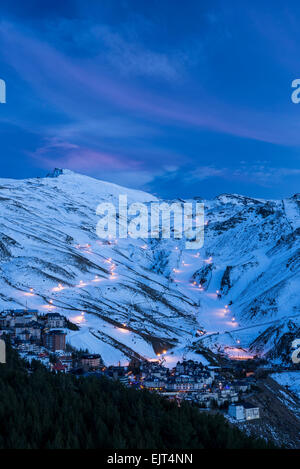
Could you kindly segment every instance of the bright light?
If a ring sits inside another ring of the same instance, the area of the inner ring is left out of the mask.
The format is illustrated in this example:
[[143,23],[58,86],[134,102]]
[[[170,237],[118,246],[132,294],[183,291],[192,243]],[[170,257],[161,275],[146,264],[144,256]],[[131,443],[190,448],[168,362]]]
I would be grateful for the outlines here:
[[212,257],[211,255],[209,258],[204,260],[204,262],[209,263],[211,263],[213,258]]
[[118,330],[119,331],[126,334],[127,333],[128,335],[129,331],[130,330],[123,328],[117,328]]
[[77,284],[76,287],[78,288],[83,287],[87,285],[87,284],[82,281],[81,279],[78,286]]
[[93,278],[93,282],[99,282],[102,280],[96,275],[94,279]]
[[83,316],[82,314],[71,318],[72,321],[76,323],[80,323],[85,322],[84,314]]

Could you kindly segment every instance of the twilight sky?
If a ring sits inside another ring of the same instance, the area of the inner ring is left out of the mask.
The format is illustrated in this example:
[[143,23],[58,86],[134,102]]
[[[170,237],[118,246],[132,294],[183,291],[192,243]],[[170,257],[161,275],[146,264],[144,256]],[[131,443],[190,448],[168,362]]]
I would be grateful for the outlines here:
[[280,198],[299,192],[300,166],[300,106],[291,102],[291,82],[300,76],[300,1],[245,0],[241,1],[159,0],[59,0],[0,0],[0,78],[5,80],[7,88],[7,104],[0,104],[1,176],[18,178],[42,176],[55,167],[66,168],[123,185],[146,190],[167,198],[202,196],[208,199],[226,191],[267,198]]

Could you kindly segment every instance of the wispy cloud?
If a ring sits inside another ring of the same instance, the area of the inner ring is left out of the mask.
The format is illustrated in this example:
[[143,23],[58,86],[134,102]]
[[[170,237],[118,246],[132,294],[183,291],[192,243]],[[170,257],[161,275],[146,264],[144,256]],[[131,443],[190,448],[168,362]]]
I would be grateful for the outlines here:
[[218,178],[230,181],[238,181],[248,183],[253,183],[265,187],[269,187],[276,183],[282,182],[286,179],[299,176],[300,172],[300,168],[273,167],[269,164],[265,164],[259,163],[251,165],[241,162],[239,167],[223,167],[217,168],[213,166],[205,166],[199,167],[191,171],[187,171],[184,176],[184,180],[187,182],[195,181],[196,180],[200,182],[209,179]]
[[184,75],[184,55],[179,51],[166,53],[153,51],[142,46],[140,43],[126,40],[121,34],[112,31],[107,27],[101,26],[91,29],[97,41],[101,40],[104,44],[106,48],[106,58],[122,75],[131,76],[129,75],[162,79],[168,81],[179,80]]
[[80,64],[69,59],[48,45],[21,33],[10,25],[2,24],[0,30],[2,42],[2,50],[11,66],[15,67],[21,77],[29,82],[33,87],[35,91],[41,93],[43,99],[57,107],[71,119],[80,119],[83,115],[90,116],[97,115],[106,103],[114,106],[118,109],[126,110],[137,116],[141,115],[145,118],[167,125],[183,126],[207,129],[246,138],[273,143],[291,145],[300,144],[300,132],[291,114],[286,116],[272,112],[259,113],[255,111],[236,108],[232,105],[228,108],[226,104],[206,94],[200,102],[200,106],[196,107],[191,104],[181,102],[180,98],[173,100],[152,91],[141,90],[137,87],[107,77],[99,65],[92,60],[86,60]]
[[197,168],[186,175],[185,178],[186,181],[193,180],[202,181],[210,178],[217,177],[224,177],[228,174],[228,170],[225,168],[218,168],[211,166],[203,166]]
[[102,152],[87,148],[65,141],[61,141],[54,139],[50,139],[45,143],[46,144],[30,154],[30,157],[34,159],[39,167],[43,167],[49,169],[53,168],[53,166],[70,169],[75,171],[88,172],[101,169],[101,171],[121,171],[119,170],[128,171],[138,171],[141,166],[140,162],[121,156]]
[[274,167],[267,165],[262,164],[252,165],[248,165],[244,164],[242,167],[234,169],[231,174],[232,174],[232,178],[237,179],[242,181],[255,183],[262,186],[269,187],[282,182],[287,179],[300,176],[300,168]]

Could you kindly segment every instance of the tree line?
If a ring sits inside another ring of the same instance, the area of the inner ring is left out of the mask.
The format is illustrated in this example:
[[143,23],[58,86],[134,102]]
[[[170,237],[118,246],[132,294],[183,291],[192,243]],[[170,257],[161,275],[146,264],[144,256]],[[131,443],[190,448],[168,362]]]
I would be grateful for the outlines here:
[[0,448],[51,449],[76,448],[129,449],[165,449],[226,448],[266,448],[270,446],[262,440],[251,439],[237,429],[229,425],[222,416],[203,413],[188,403],[183,403],[180,408],[173,402],[144,390],[140,391],[124,387],[121,383],[112,381],[104,377],[78,377],[67,374],[56,374],[47,370],[39,361],[33,361],[30,365],[19,357],[16,351],[7,345],[7,364],[0,364]]

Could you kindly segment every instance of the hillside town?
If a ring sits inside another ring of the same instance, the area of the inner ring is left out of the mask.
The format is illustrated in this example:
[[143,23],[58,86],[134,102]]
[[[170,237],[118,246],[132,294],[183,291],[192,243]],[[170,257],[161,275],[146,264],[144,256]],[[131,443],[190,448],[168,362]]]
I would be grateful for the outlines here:
[[12,346],[16,349],[21,357],[29,362],[36,359],[53,372],[58,373],[70,373],[81,376],[105,376],[113,380],[118,380],[126,386],[155,392],[177,402],[179,407],[183,400],[190,401],[199,408],[228,410],[228,415],[236,420],[250,420],[259,418],[259,409],[243,401],[255,386],[254,371],[238,370],[234,371],[230,369],[214,366],[204,365],[200,362],[189,360],[178,361],[173,370],[164,366],[164,360],[141,361],[134,358],[127,366],[115,365],[106,367],[100,355],[72,349],[66,342],[67,329],[77,327],[63,316],[57,313],[40,314],[37,310],[21,309],[2,311],[0,315],[0,335],[8,337]]

